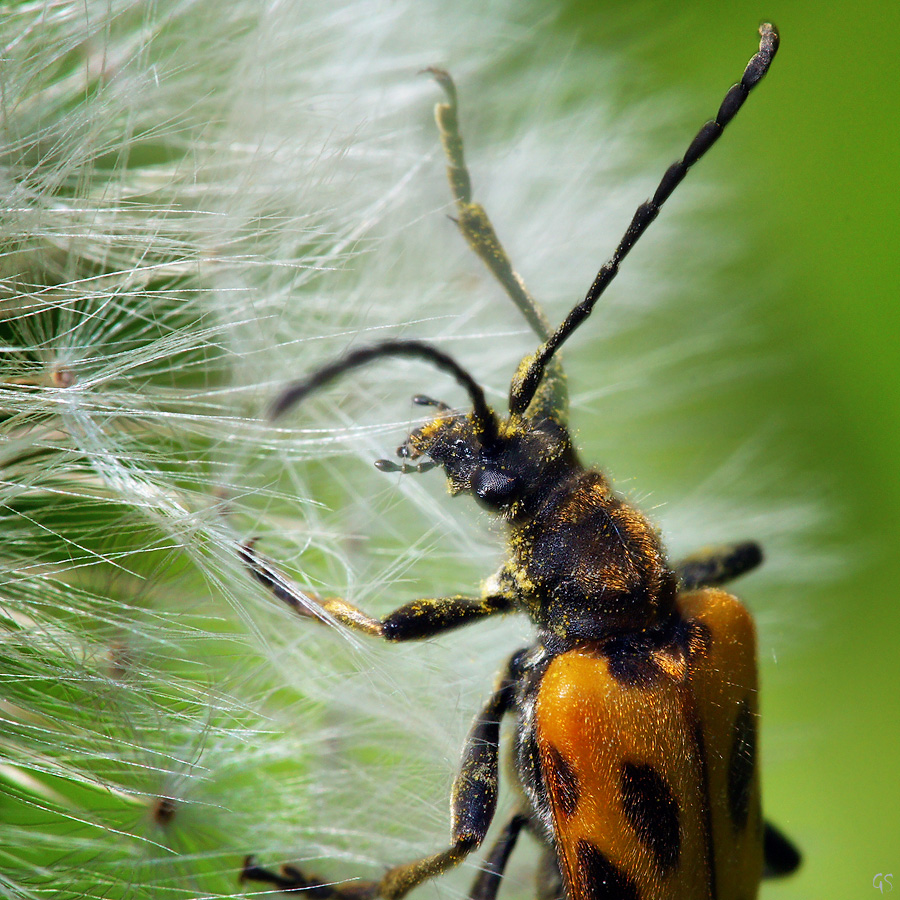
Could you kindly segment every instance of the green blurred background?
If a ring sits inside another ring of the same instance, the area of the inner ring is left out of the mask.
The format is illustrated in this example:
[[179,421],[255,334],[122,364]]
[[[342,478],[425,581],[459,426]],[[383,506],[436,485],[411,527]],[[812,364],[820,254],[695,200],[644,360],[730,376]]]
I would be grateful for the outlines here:
[[729,211],[757,225],[755,258],[739,276],[777,286],[762,303],[773,353],[788,361],[787,370],[757,385],[743,408],[744,415],[763,423],[767,406],[786,421],[773,445],[828,511],[831,540],[825,554],[837,569],[790,608],[779,611],[791,643],[781,645],[777,666],[763,653],[767,803],[805,850],[804,870],[795,880],[766,886],[765,897],[853,898],[873,896],[875,874],[900,871],[900,778],[897,773],[900,606],[897,601],[897,550],[900,539],[898,363],[900,312],[894,295],[898,256],[897,167],[898,126],[896,66],[900,13],[897,3],[867,3],[851,14],[846,5],[769,0],[765,3],[637,2],[624,11],[619,4],[569,2],[559,27],[570,28],[580,42],[610,41],[610,23],[649,80],[673,81],[709,105],[722,78],[747,51],[745,24],[771,18],[782,34],[781,50],[768,79],[747,105],[739,125],[704,163],[706,177],[725,183],[736,176],[763,180],[763,187],[744,184],[739,206]]

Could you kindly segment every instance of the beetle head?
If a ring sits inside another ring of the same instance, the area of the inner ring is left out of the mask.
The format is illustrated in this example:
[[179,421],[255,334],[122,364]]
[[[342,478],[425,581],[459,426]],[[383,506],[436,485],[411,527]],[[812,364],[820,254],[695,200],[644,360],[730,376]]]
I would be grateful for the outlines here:
[[[550,487],[579,465],[565,428],[548,419],[535,421],[528,417],[512,416],[498,423],[488,437],[475,413],[464,414],[444,411],[411,433],[396,453],[401,459],[416,460],[426,457],[434,464],[443,467],[451,494],[469,493],[484,507],[512,519],[528,513]],[[421,471],[422,465],[410,467],[380,461],[380,468],[409,471],[411,467]]]

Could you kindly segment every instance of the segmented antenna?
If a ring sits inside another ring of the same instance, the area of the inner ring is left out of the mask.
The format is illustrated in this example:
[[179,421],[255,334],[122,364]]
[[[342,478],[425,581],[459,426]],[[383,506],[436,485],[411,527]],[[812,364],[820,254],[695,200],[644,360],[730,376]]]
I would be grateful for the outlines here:
[[760,26],[759,32],[761,37],[759,49],[746,66],[741,81],[731,87],[722,102],[715,119],[708,121],[695,136],[683,158],[671,165],[662,178],[653,197],[639,206],[628,228],[612,256],[599,271],[584,300],[574,307],[560,326],[539,349],[523,374],[515,378],[511,387],[509,405],[511,414],[523,414],[533,399],[548,363],[560,347],[591,313],[596,303],[617,274],[620,264],[660,212],[661,207],[684,178],[689,170],[716,142],[729,122],[734,118],[752,90],[766,74],[778,48],[779,36],[773,25],[767,23]]
[[484,447],[497,443],[498,425],[495,415],[488,405],[483,390],[469,373],[450,356],[426,343],[415,340],[389,340],[352,351],[336,361],[324,366],[286,388],[271,406],[270,418],[276,419],[293,406],[303,401],[307,396],[351,370],[367,364],[379,358],[393,356],[419,358],[431,363],[437,368],[452,375],[467,392],[472,400],[474,425]]

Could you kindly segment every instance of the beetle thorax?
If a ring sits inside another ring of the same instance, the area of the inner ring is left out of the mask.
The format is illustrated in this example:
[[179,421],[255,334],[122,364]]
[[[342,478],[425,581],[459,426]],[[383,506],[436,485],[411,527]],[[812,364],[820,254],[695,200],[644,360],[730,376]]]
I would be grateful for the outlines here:
[[510,564],[517,573],[516,583],[529,585],[531,596],[523,597],[523,603],[540,627],[568,643],[604,638],[624,631],[639,632],[654,627],[671,615],[676,591],[676,578],[670,569],[656,530],[642,514],[615,495],[601,472],[582,470],[557,486],[530,520],[512,528]]

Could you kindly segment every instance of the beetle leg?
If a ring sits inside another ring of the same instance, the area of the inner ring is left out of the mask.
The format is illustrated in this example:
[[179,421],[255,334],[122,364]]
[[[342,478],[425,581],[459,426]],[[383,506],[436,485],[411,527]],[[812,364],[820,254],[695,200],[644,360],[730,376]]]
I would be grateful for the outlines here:
[[303,892],[316,900],[398,900],[419,884],[442,873],[462,860],[473,847],[461,844],[455,844],[443,852],[390,869],[380,881],[353,881],[343,884],[324,883],[315,876],[307,876],[298,868],[292,865],[282,866],[277,872],[256,865],[253,857],[247,857],[240,877],[240,881],[254,881],[272,885],[282,892]]
[[512,817],[496,840],[484,861],[481,870],[477,876],[470,890],[468,900],[495,900],[508,861],[522,829],[527,823],[527,817],[518,813]]
[[342,598],[318,598],[299,589],[256,553],[253,541],[240,547],[239,555],[253,576],[275,596],[302,617],[317,619],[332,619],[342,625],[362,633],[395,642],[428,638],[483,618],[513,610],[515,601],[512,596],[501,593],[488,593],[479,598],[458,595],[444,598],[421,598],[403,605],[379,621]]
[[514,687],[519,674],[520,661],[526,651],[518,651],[509,661],[499,677],[491,697],[475,718],[465,744],[461,766],[453,787],[451,805],[454,838],[458,841],[462,839],[472,843],[473,847],[480,845],[486,835],[495,811],[499,782],[498,770],[500,723],[503,716],[511,707],[514,701]]
[[536,900],[563,900],[565,894],[562,875],[559,864],[557,853],[554,847],[544,842],[536,874]]
[[446,101],[435,105],[435,117],[447,162],[448,177],[458,212],[457,224],[468,244],[489,269],[523,315],[532,329],[541,340],[546,340],[551,332],[551,326],[545,314],[528,290],[522,278],[514,269],[483,206],[472,200],[471,180],[464,156],[463,141],[459,128],[457,97],[455,85],[449,72],[433,67],[425,70],[434,77],[446,95]]
[[[493,694],[477,716],[467,739],[459,772],[454,783],[451,806],[453,842],[449,848],[434,855],[389,869],[380,881],[357,881],[342,885],[327,884],[314,877],[306,877],[298,867],[284,865],[278,873],[256,865],[252,857],[246,858],[240,880],[257,881],[273,885],[282,891],[309,891],[315,900],[399,900],[418,885],[456,865],[482,843],[494,815],[498,790],[499,727],[502,717],[510,708],[514,699],[514,686],[518,673],[518,663],[524,651],[519,651],[511,659],[499,678]],[[513,837],[507,853],[512,850]]]
[[305,876],[300,869],[292,865],[283,865],[277,872],[256,865],[254,857],[247,856],[240,875],[240,882],[251,881],[272,885],[282,892],[303,892],[304,896],[316,900],[373,900],[377,895],[377,882],[361,881],[338,885],[323,882],[315,876]]
[[[515,270],[483,206],[472,200],[471,180],[464,156],[463,141],[459,128],[457,94],[455,85],[449,73],[442,69],[433,67],[426,69],[436,80],[446,95],[446,101],[435,105],[435,117],[447,163],[447,173],[459,217],[455,221],[468,244],[491,272],[541,341],[546,341],[552,333],[552,327],[542,307],[529,292],[521,276]],[[549,417],[557,421],[566,421],[568,406],[568,392],[560,361],[552,359],[548,366],[545,379],[536,392],[532,405],[535,418]]]
[[706,548],[679,561],[675,566],[676,574],[683,590],[694,590],[704,587],[712,587],[721,585],[746,573],[757,567],[763,560],[762,550],[756,542],[748,541],[738,543]]
[[778,829],[770,823],[766,822],[764,828],[763,846],[764,850],[764,863],[763,878],[773,878],[785,876],[793,873],[799,867],[801,859],[799,852],[790,840]]
[[436,855],[391,869],[379,883],[378,895],[385,900],[398,900],[419,884],[456,865],[482,843],[493,818],[499,786],[498,767],[500,721],[513,703],[515,682],[518,675],[518,666],[523,650],[512,657],[499,678],[491,697],[476,717],[465,744],[461,766],[453,786],[451,808],[453,842],[450,848]]

